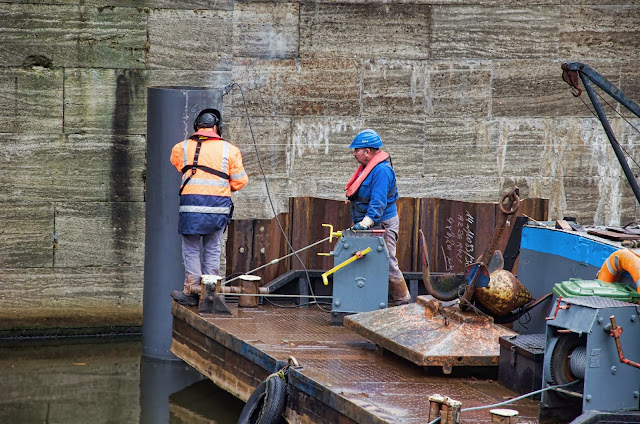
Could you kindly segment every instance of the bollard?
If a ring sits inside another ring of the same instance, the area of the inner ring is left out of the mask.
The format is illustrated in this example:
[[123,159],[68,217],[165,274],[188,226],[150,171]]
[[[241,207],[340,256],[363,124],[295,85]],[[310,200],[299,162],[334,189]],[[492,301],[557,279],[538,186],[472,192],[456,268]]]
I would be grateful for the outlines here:
[[[261,277],[257,276],[249,275],[243,275],[239,277],[240,281],[240,285],[243,294],[258,294],[258,287]],[[258,296],[239,296],[238,305],[240,307],[258,307]]]
[[509,409],[492,409],[490,411],[492,418],[492,424],[518,424],[518,411]]
[[461,415],[460,417],[461,409],[461,402],[446,398],[446,400],[442,407],[441,412],[441,423],[446,424],[461,424]]
[[440,416],[440,424],[461,424],[461,402],[436,394],[429,397],[429,416],[428,421],[431,422]]
[[444,397],[438,394],[435,394],[429,397],[429,411],[428,422],[430,422],[441,416],[441,406],[444,401]]
[[222,277],[215,275],[202,275],[201,278],[200,294],[200,298],[198,310],[199,313],[213,313],[213,297],[215,294],[217,286]]

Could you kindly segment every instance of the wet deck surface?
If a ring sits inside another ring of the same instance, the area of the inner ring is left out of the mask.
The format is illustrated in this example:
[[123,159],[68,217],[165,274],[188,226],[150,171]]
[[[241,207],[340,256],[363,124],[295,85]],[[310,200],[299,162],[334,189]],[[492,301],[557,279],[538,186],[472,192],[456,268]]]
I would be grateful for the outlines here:
[[[322,386],[387,422],[426,423],[428,416],[428,397],[434,394],[440,394],[462,402],[462,408],[478,407],[502,402],[519,395],[499,385],[497,381],[479,377],[444,375],[439,368],[427,369],[416,365],[389,352],[380,353],[375,344],[343,327],[332,327],[330,314],[314,306],[303,308],[283,308],[270,305],[264,305],[254,309],[238,308],[236,317],[227,317],[216,315],[205,315],[201,318],[210,326],[215,327],[243,341],[278,360],[285,360],[292,354],[305,368],[300,372]],[[538,423],[538,403],[524,399],[502,407],[519,410],[519,423]],[[462,412],[462,422],[467,423],[491,423],[489,409],[471,411]]]

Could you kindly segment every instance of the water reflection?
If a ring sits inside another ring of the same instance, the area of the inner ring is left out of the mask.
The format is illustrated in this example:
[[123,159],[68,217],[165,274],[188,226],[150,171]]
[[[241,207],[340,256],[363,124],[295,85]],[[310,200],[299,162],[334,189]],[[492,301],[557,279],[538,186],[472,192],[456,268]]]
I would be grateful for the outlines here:
[[53,423],[75,424],[126,423],[157,424],[172,423],[212,423],[229,424],[237,422],[243,403],[217,387],[181,361],[162,361],[141,356],[142,349],[140,340],[92,340],[10,342],[0,341],[0,423],[32,424]]

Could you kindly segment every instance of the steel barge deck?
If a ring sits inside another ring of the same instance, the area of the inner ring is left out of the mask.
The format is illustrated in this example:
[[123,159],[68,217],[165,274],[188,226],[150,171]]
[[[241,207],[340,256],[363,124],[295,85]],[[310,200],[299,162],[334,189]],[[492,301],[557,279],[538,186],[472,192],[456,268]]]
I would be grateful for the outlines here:
[[[289,392],[285,417],[291,423],[426,423],[429,412],[429,395],[440,394],[462,402],[462,409],[498,403],[519,396],[486,376],[455,375],[444,376],[438,368],[421,367],[379,348],[375,344],[343,327],[331,326],[331,315],[315,306],[283,308],[268,304],[253,308],[239,308],[231,306],[234,316],[198,314],[196,307],[189,308],[173,303],[172,310],[174,319],[171,351],[210,379],[217,385],[245,402],[260,382],[277,369],[292,355],[303,368],[290,370],[288,377]],[[526,398],[504,407],[519,411],[518,423],[538,423],[538,403]],[[462,412],[462,423],[491,423],[491,415],[488,409]]]

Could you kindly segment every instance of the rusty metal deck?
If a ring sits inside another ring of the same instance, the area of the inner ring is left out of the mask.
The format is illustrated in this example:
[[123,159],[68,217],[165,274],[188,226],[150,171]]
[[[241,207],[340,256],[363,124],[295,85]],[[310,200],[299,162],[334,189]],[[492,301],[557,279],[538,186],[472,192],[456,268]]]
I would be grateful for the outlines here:
[[443,307],[442,302],[427,296],[419,296],[416,302],[402,306],[361,313],[345,317],[344,324],[347,328],[388,350],[420,366],[441,366],[444,373],[451,374],[453,367],[488,366],[498,367],[500,350],[499,339],[503,336],[512,336],[518,334],[503,326],[494,324],[493,319],[485,315],[479,315],[471,311],[463,312],[457,306]]
[[[380,353],[375,344],[343,327],[332,327],[330,314],[314,306],[303,308],[280,308],[273,306],[263,306],[253,309],[238,309],[236,317],[200,316],[194,310],[173,303],[174,322],[172,351],[212,380],[219,386],[245,401],[259,383],[278,367],[276,360],[286,361],[289,356],[294,356],[304,368],[290,371],[286,418],[290,422],[425,423],[428,416],[428,396],[440,394],[462,402],[462,409],[498,403],[518,395],[492,380],[474,377],[446,376],[439,372],[429,371],[389,352]],[[537,423],[538,403],[526,399],[510,404],[509,408],[519,410],[519,423]],[[488,409],[462,412],[462,420],[466,423],[491,423],[491,416]]]

